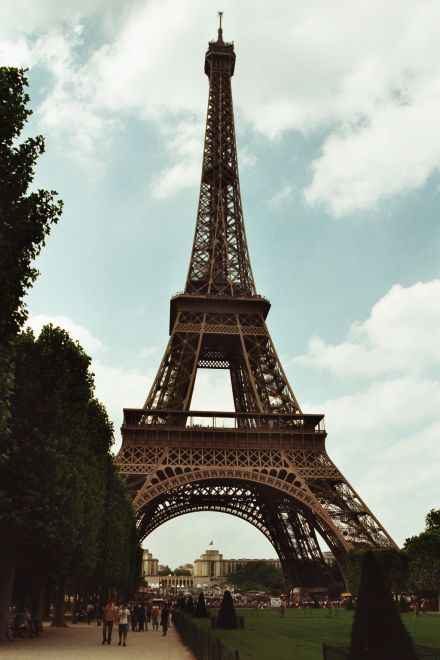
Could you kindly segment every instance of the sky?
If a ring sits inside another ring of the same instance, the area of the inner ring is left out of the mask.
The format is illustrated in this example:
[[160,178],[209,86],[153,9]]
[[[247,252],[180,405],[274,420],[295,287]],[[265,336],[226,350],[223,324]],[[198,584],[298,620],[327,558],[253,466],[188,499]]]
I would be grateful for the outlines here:
[[[267,325],[303,412],[325,412],[328,453],[398,544],[423,529],[426,511],[440,506],[440,221],[440,80],[439,3],[435,0],[369,0],[306,0],[242,1],[182,0],[4,0],[0,5],[0,64],[28,67],[32,116],[22,136],[44,134],[47,153],[38,161],[34,186],[58,191],[65,210],[36,263],[41,274],[27,297],[30,325],[37,331],[48,321],[65,328],[91,354],[97,392],[115,425],[115,452],[119,446],[123,407],[142,407],[168,340],[169,298],[184,287],[196,219],[208,84],[202,68],[208,41],[216,37],[218,9],[224,10],[224,39],[235,43],[237,58],[233,89],[242,200],[251,259],[258,292],[272,300]],[[260,532],[247,523],[223,514],[201,513],[176,518],[151,534],[144,543],[160,561],[173,567],[197,558],[211,542],[227,557],[274,557],[274,550]],[[231,409],[230,385],[221,373],[202,370],[197,379],[192,408]]]

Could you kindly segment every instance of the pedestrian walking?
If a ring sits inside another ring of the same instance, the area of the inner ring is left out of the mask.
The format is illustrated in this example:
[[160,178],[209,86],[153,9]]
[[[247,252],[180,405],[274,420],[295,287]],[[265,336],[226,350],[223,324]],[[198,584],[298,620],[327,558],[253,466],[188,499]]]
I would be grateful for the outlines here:
[[158,630],[159,622],[159,609],[157,605],[153,605],[151,611],[152,624],[153,630]]
[[168,628],[169,622],[169,609],[167,604],[165,604],[162,609],[161,613],[161,617],[160,624],[163,630],[163,636],[166,636]]
[[93,617],[94,613],[94,607],[92,603],[90,601],[87,606],[86,611],[87,624],[90,625],[90,623]]
[[110,599],[104,609],[103,614],[103,637],[102,644],[106,643],[110,646],[111,641],[113,625],[116,620],[117,611],[112,599]]
[[145,607],[142,603],[137,606],[136,611],[138,628],[138,632],[139,631],[147,630],[148,628],[146,621],[146,612]]
[[128,631],[128,627],[130,616],[130,610],[125,603],[122,603],[118,610],[118,614],[119,626],[118,630],[119,634],[119,638],[118,645],[121,645],[126,646],[126,642]]

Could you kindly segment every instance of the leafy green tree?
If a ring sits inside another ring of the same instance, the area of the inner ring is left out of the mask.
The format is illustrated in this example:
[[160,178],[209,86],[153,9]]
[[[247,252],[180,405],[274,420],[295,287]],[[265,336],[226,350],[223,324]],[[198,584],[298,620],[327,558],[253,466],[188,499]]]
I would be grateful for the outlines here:
[[217,627],[223,629],[236,629],[238,626],[238,621],[234,603],[232,596],[229,590],[225,590],[220,607],[217,619]]
[[4,589],[0,593],[0,606],[8,613],[15,563],[19,562],[21,575],[32,573],[42,578],[34,589],[41,589],[45,578],[59,582],[53,625],[64,625],[64,587],[67,577],[83,585],[96,583],[96,569],[99,559],[102,572],[99,582],[131,595],[139,583],[141,564],[141,553],[131,501],[113,463],[110,452],[113,430],[104,408],[94,397],[93,375],[89,371],[90,359],[64,330],[47,325],[36,340],[30,330],[18,336],[16,341],[15,386],[12,402],[12,430],[8,461],[0,464],[0,479],[5,497],[0,502],[0,536],[11,557],[7,571],[2,563]]
[[161,576],[168,576],[173,574],[173,572],[169,566],[167,565],[165,566],[164,566],[158,571],[158,575]]
[[438,601],[440,606],[440,510],[432,510],[426,515],[426,527],[425,531],[406,540],[404,548],[408,556],[409,566],[409,578],[410,584],[415,591],[421,590],[436,591],[438,595]]
[[363,562],[364,556],[366,552],[373,552],[384,574],[393,593],[398,594],[406,591],[408,584],[408,559],[405,552],[396,548],[380,548],[375,550],[359,549],[355,549],[348,552],[346,559],[346,576],[348,589],[353,594],[358,594],[360,586]]
[[26,292],[38,275],[38,271],[32,266],[32,262],[41,250],[52,224],[58,222],[62,209],[62,202],[55,199],[57,194],[52,191],[40,190],[28,193],[28,189],[33,180],[36,161],[44,151],[43,136],[31,137],[17,145],[17,139],[32,111],[27,107],[30,99],[25,90],[28,84],[25,72],[21,69],[0,66],[0,280],[0,456],[7,458],[7,437],[10,430],[10,400],[14,381],[13,358],[14,339],[27,317],[23,300]]
[[227,576],[228,583],[233,585],[241,591],[245,592],[252,590],[270,591],[271,593],[278,594],[284,590],[284,578],[281,570],[263,561],[252,561],[232,572]]
[[121,478],[110,457],[107,462],[106,473],[105,504],[103,522],[100,537],[98,561],[94,573],[94,582],[101,595],[101,601],[106,600],[110,592],[115,589],[124,594],[125,598],[129,598],[136,590],[140,583],[142,554],[136,529],[135,520],[132,503],[126,492],[125,484]]
[[389,656],[416,660],[416,656],[411,639],[401,619],[391,593],[388,582],[375,553],[368,551],[363,554],[362,561],[362,571],[357,606],[352,626],[350,650],[353,658],[357,660],[376,660],[380,658]]

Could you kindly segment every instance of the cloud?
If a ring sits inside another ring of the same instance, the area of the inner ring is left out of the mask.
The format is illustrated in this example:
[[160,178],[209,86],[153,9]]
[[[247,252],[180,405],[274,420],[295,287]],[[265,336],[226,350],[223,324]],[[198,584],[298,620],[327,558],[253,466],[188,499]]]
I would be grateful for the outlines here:
[[433,366],[440,364],[440,345],[438,341],[440,334],[440,280],[433,280],[429,282],[419,282],[409,287],[395,285],[373,306],[370,317],[364,322],[353,324],[346,340],[338,344],[330,344],[316,336],[309,341],[307,354],[295,358],[296,362],[328,370],[338,377],[357,376],[371,377],[390,372],[405,373],[419,373]]
[[[440,142],[437,136],[437,119],[440,107],[440,78],[437,65],[440,53],[437,29],[440,18],[440,5],[434,0],[418,3],[402,0],[364,2],[344,0],[295,3],[279,0],[275,7],[258,6],[250,0],[244,0],[239,4],[225,0],[225,38],[235,39],[238,58],[234,87],[235,102],[248,126],[271,140],[288,131],[301,131],[305,136],[319,135],[321,142],[310,167],[310,180],[303,193],[308,204],[324,204],[335,217],[375,206],[387,196],[405,194],[423,185],[440,164]],[[36,39],[40,44],[40,66],[47,67],[54,79],[38,112],[43,126],[65,140],[70,132],[76,155],[83,151],[82,163],[90,161],[94,147],[99,154],[111,137],[111,130],[130,115],[156,123],[169,153],[169,162],[153,184],[153,193],[160,199],[198,181],[200,162],[196,166],[194,134],[187,126],[201,126],[206,106],[207,82],[202,74],[203,48],[207,39],[215,36],[215,16],[212,6],[202,0],[194,0],[182,10],[180,0],[135,0],[126,3],[78,0],[62,7],[54,0],[41,2],[37,11],[31,1],[20,0],[7,7],[0,35],[0,48],[12,58],[34,64]],[[41,42],[54,40],[56,34],[62,51],[70,49],[71,58],[55,69],[53,56],[42,51]],[[79,39],[80,26],[90,27],[93,21],[96,28]],[[174,123],[180,126],[176,132],[165,129]],[[259,59],[255,66],[255,52],[258,47]]]
[[345,131],[340,130],[325,139],[320,155],[310,164],[313,175],[312,181],[305,191],[305,199],[311,204],[325,202],[336,217],[347,213],[375,205],[385,197],[405,193],[423,185],[431,174],[439,169],[440,161],[440,141],[433,130],[440,112],[440,76],[422,85],[422,89],[414,91],[414,98],[390,98],[370,112],[365,125],[348,127]]
[[[331,457],[392,535],[400,542],[423,527],[423,517],[440,497],[439,479],[440,457],[438,446],[440,427],[440,381],[439,377],[440,351],[438,344],[440,333],[440,280],[435,280],[406,287],[395,285],[373,307],[367,321],[352,325],[347,338],[338,344],[329,344],[317,337],[310,341],[307,354],[296,358],[296,362],[325,371],[338,378],[338,388],[346,389],[344,394],[318,402],[311,402],[303,406],[305,410],[324,410],[328,434],[327,448]],[[395,515],[405,502],[405,516]]]
[[280,189],[276,191],[272,197],[268,201],[268,205],[273,208],[278,208],[282,206],[285,202],[293,198],[293,187],[288,184],[284,184]]
[[162,128],[162,134],[167,136],[166,141],[167,149],[174,163],[160,172],[152,183],[152,191],[154,198],[163,199],[181,189],[193,186],[200,182],[200,173],[203,145],[203,126],[201,122],[196,120],[180,122]]
[[147,348],[143,348],[141,351],[141,357],[143,358],[147,358],[156,353],[157,351],[157,347],[149,347]]

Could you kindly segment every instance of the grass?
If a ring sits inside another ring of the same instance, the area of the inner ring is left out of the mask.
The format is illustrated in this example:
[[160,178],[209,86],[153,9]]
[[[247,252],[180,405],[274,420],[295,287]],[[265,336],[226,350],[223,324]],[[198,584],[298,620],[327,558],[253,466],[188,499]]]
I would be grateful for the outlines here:
[[[253,610],[241,609],[236,612],[245,618],[245,630],[214,630],[215,635],[220,637],[230,649],[239,651],[241,660],[322,660],[322,644],[348,645],[351,631],[353,612],[342,610],[336,615],[334,610],[329,617],[329,610],[286,610],[285,619],[281,618],[277,609],[263,610],[257,613]],[[434,615],[423,615],[416,617],[411,614],[404,614],[402,618],[415,644],[421,646],[440,649],[440,618]],[[193,619],[196,624],[205,627],[209,627],[209,620]]]

